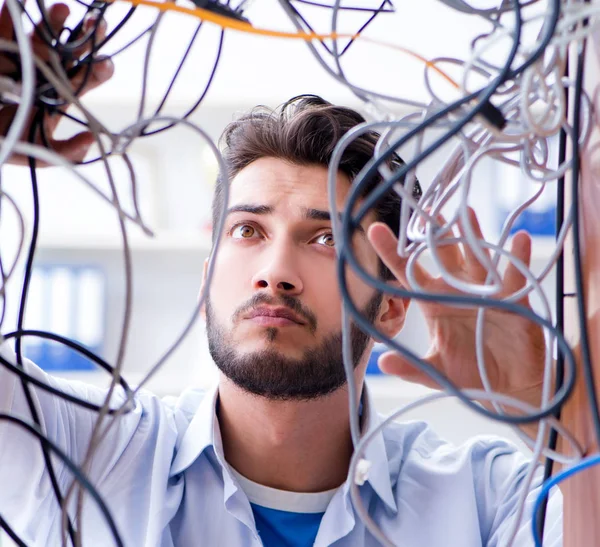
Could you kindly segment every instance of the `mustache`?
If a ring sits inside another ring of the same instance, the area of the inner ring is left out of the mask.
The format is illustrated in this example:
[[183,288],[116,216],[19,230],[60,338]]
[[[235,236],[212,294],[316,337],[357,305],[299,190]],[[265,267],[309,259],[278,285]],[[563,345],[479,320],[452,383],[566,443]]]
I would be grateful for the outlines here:
[[316,315],[294,296],[283,294],[276,298],[264,293],[256,293],[245,303],[236,310],[233,315],[234,322],[238,320],[245,314],[260,305],[279,306],[285,306],[304,319],[308,326],[310,331],[314,333],[317,328],[317,320]]

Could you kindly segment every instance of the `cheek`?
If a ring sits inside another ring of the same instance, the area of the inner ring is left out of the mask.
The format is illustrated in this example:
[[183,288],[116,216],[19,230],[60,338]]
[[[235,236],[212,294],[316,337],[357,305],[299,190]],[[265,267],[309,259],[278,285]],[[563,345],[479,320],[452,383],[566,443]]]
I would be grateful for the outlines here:
[[[369,285],[348,266],[346,275],[347,283],[347,289],[354,303],[359,309],[363,308],[372,296],[375,289]],[[374,277],[379,278],[379,270],[377,264],[374,268],[371,262],[367,267],[363,260],[363,265],[368,273]]]
[[341,295],[335,266],[331,265],[322,265],[318,266],[314,265],[307,267],[304,277],[304,301],[317,315],[319,323],[319,328],[329,332],[335,324],[339,327],[341,319]]
[[241,260],[239,254],[232,253],[224,249],[217,256],[210,287],[211,300],[218,301],[222,304],[227,304],[228,302],[239,303],[244,287],[248,286],[250,282],[252,274],[252,265],[249,260]]

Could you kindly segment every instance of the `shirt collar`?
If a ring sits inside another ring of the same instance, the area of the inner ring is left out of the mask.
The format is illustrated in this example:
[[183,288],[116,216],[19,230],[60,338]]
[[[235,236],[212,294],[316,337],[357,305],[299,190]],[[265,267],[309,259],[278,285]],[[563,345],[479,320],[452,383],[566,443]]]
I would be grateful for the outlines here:
[[[179,474],[189,467],[203,452],[206,448],[212,446],[221,465],[227,470],[225,474],[229,475],[224,456],[216,408],[218,397],[218,386],[213,386],[204,396],[182,439],[178,450],[171,467],[171,476]],[[397,507],[393,493],[388,460],[383,434],[381,430],[368,445],[365,452],[365,459],[371,463],[367,481],[381,500],[393,511],[397,511]],[[362,433],[364,434],[380,425],[381,419],[376,410],[368,389],[365,383],[362,396],[363,408]],[[349,494],[349,477],[344,489]]]
[[218,397],[218,386],[216,385],[206,392],[184,434],[171,467],[171,476],[177,475],[189,467],[203,452],[208,447],[214,447],[218,457],[220,459],[217,448],[215,445],[215,432],[219,431],[218,440],[220,445],[220,433],[216,410],[216,406]]
[[[364,455],[364,459],[371,463],[367,478],[367,481],[381,500],[393,511],[397,513],[397,507],[394,495],[392,489],[392,483],[390,474],[389,463],[382,429],[381,429],[367,446]],[[363,389],[363,394],[362,398],[363,406],[363,415],[361,431],[363,436],[377,427],[381,424],[382,420],[376,409],[368,387],[365,382]],[[349,488],[351,477],[348,477],[345,487],[349,496]]]

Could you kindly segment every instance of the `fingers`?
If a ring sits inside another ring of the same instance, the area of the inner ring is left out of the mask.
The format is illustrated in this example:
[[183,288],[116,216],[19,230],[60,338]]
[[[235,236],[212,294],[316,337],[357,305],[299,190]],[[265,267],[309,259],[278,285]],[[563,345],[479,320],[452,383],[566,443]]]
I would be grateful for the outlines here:
[[0,39],[11,41],[13,40],[14,33],[13,24],[9,9],[6,1],[5,0],[0,10]]
[[[51,140],[49,143],[49,149],[75,164],[83,162],[90,148],[95,140],[92,134],[88,132],[84,132],[65,140]],[[28,156],[19,154],[13,154],[10,158],[10,163],[14,165],[20,165],[25,166],[29,165],[29,160]],[[46,167],[52,165],[40,160],[36,160],[36,167]]]
[[48,10],[48,25],[56,37],[62,32],[66,21],[70,13],[69,7],[65,4],[61,3],[58,3],[51,6]]
[[[70,13],[68,6],[61,3],[51,5],[47,12],[47,16],[46,21],[42,20],[37,24],[32,39],[32,45],[37,56],[47,61],[49,57],[49,48],[48,43],[55,37],[59,37],[64,27],[66,21]],[[49,26],[51,33],[47,30]]]
[[[410,287],[406,274],[406,269],[407,259],[400,257],[397,252],[397,248],[398,240],[388,226],[380,222],[375,222],[369,228],[367,234],[369,240],[382,261],[390,270],[401,284],[406,288]],[[422,287],[426,286],[430,282],[431,278],[427,272],[417,263],[414,265],[414,274],[416,282]]]
[[[83,95],[88,92],[104,83],[110,79],[114,73],[114,64],[110,58],[99,61],[93,61],[91,70],[88,74],[88,68],[83,65],[71,81],[71,85],[74,91],[79,91],[80,89],[79,96]],[[82,84],[85,84],[82,89]]]
[[79,40],[87,36],[87,38],[82,45],[74,50],[73,57],[79,59],[103,42],[106,36],[107,24],[103,18],[99,20],[97,16],[91,16],[84,20],[81,31],[77,36],[73,36],[73,40]]
[[[81,96],[104,83],[110,79],[114,73],[114,65],[111,59],[107,58],[102,59],[98,57],[94,59],[90,59],[91,67],[86,63],[83,63],[73,70],[74,73],[71,79],[71,88]],[[81,34],[78,38],[88,35],[90,32],[94,32],[94,38],[90,36],[81,46],[75,50],[74,56],[77,58],[82,58],[105,39],[106,35],[107,27],[106,21],[102,18],[99,22],[96,17],[91,17],[84,22]]]
[[[429,376],[406,360],[396,352],[391,351],[381,354],[378,360],[378,367],[385,373],[401,377],[403,380],[418,384],[435,389],[439,389],[439,385],[432,380]],[[437,368],[439,363],[431,357],[425,360]]]
[[446,220],[442,215],[438,215],[436,219],[439,226],[443,227],[446,233],[442,236],[435,236],[438,243],[435,250],[437,257],[441,262],[445,270],[452,274],[460,274],[463,270],[464,263],[463,256],[458,243],[453,243],[445,241],[455,238],[455,235],[451,227],[447,226]]
[[[521,231],[516,234],[513,239],[511,249],[511,254],[524,263],[526,267],[530,268],[531,254],[531,238],[527,232]],[[515,265],[511,260],[507,266],[504,277],[504,289],[505,293],[510,294],[517,292],[526,285],[527,279]]]
[[[487,276],[487,269],[481,263],[478,257],[466,239],[463,244],[464,252],[464,258],[468,273],[472,279],[483,284]],[[476,214],[473,208],[468,207],[468,220],[471,231],[477,240],[484,241],[484,237]],[[460,218],[458,226],[461,238],[465,239],[466,227],[462,218]],[[484,247],[482,250],[487,257],[491,260],[489,249]]]
[[66,159],[74,163],[81,163],[85,158],[90,148],[95,141],[93,134],[89,132],[83,132],[65,140],[54,140],[50,142],[50,149],[57,153]]

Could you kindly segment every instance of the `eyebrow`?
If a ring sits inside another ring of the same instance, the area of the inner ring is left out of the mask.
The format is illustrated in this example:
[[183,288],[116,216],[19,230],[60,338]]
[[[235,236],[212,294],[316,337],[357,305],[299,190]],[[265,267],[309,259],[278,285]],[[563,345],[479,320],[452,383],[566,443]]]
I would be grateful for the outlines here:
[[[321,210],[310,208],[304,208],[304,215],[307,220],[331,221],[331,216],[329,211]],[[364,235],[365,233],[363,226],[359,224],[356,228],[356,230]],[[341,213],[339,213],[338,217],[341,221]]]
[[241,204],[229,208],[227,212],[228,215],[233,213],[242,212],[254,214],[259,215],[265,215],[273,213],[274,209],[272,206],[263,205],[245,204]]
[[[245,204],[241,204],[228,208],[227,215],[240,212],[261,215],[266,215],[274,213],[274,207],[267,205]],[[329,211],[312,208],[306,208],[302,208],[304,218],[307,220],[313,220],[325,222],[331,222],[331,216]],[[365,231],[362,225],[358,225],[355,230],[364,235]],[[339,217],[341,220],[341,213],[339,213]]]

